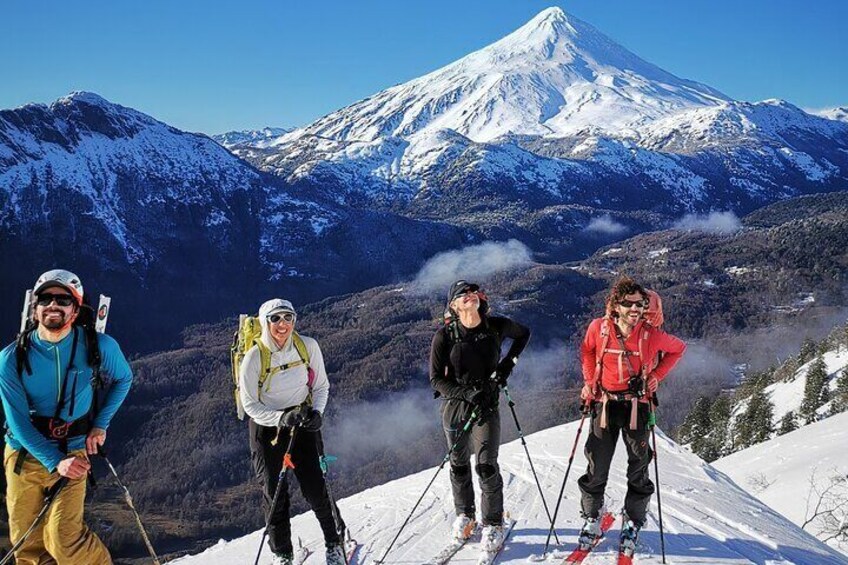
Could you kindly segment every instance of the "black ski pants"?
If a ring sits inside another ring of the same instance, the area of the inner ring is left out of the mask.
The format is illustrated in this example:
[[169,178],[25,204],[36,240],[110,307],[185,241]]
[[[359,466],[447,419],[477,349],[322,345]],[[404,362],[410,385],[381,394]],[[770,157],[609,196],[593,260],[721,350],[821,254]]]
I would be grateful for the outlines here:
[[649,431],[647,426],[649,415],[649,406],[643,402],[638,402],[637,428],[633,430],[629,429],[631,401],[608,401],[607,406],[607,429],[600,428],[602,403],[595,403],[592,413],[592,429],[585,446],[585,453],[588,463],[586,474],[579,478],[578,484],[582,494],[581,503],[583,516],[597,517],[604,501],[604,494],[612,461],[619,435],[623,435],[628,457],[627,478],[627,490],[624,507],[628,517],[635,523],[641,526],[645,523],[647,509],[651,496],[654,492],[654,485],[649,477],[649,467],[653,454],[648,441]]
[[449,449],[459,437],[459,443],[450,456],[450,477],[456,513],[474,518],[476,514],[470,460],[472,451],[476,457],[476,469],[481,489],[481,505],[482,521],[484,525],[501,525],[503,518],[503,483],[497,460],[500,441],[500,418],[496,407],[490,413],[463,434],[462,429],[472,412],[472,406],[466,402],[458,400],[448,400],[443,403],[442,410],[443,426]]
[[[271,507],[289,438],[289,428],[282,428],[277,445],[270,444],[277,434],[277,428],[258,425],[251,420],[249,424],[251,458],[256,477],[262,487],[263,497],[263,508],[268,528],[269,545],[273,554],[293,553],[290,522],[290,499],[288,489],[288,477],[294,472],[303,494],[318,519],[327,544],[336,544],[340,542],[319,460],[319,433],[297,429],[291,453],[294,468],[286,473],[275,509]],[[343,522],[339,528],[344,531]]]

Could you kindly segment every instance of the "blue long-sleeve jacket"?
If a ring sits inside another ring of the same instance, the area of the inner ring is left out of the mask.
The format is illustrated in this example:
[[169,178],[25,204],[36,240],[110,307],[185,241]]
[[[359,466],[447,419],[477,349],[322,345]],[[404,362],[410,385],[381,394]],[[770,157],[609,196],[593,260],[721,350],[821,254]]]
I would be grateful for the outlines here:
[[[65,404],[60,417],[69,423],[88,414],[93,398],[92,369],[89,365],[83,331],[80,327],[75,329],[56,344],[42,340],[34,331],[30,336],[28,355],[32,370],[31,376],[25,369],[20,377],[17,372],[14,342],[0,352],[0,393],[7,424],[6,443],[12,448],[18,450],[23,447],[53,473],[61,459],[68,457],[58,449],[57,442],[49,440],[36,430],[30,419],[30,411],[39,416],[54,417],[66,371],[70,360],[74,331],[79,333],[74,364],[68,373]],[[101,374],[108,387],[108,392],[93,421],[93,426],[106,429],[128,393],[132,383],[132,371],[117,342],[108,335],[98,334],[98,341],[102,359]],[[68,450],[84,449],[85,435],[68,439]]]

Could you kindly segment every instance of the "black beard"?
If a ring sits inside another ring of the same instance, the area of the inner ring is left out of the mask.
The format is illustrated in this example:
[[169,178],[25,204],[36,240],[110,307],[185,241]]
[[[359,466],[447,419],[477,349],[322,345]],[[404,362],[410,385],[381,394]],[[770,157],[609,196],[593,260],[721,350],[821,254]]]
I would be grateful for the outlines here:
[[61,329],[65,326],[67,322],[67,318],[63,312],[59,312],[60,316],[60,319],[56,321],[47,321],[52,319],[48,318],[48,314],[51,312],[45,312],[42,316],[41,324],[47,329],[52,330],[57,330]]

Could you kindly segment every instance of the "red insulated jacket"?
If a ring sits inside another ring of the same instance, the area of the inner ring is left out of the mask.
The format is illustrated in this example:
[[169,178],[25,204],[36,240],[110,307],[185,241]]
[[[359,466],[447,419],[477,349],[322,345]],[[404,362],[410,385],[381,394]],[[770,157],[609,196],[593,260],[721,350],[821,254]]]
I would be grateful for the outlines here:
[[[617,337],[614,322],[608,318],[599,318],[591,321],[581,347],[582,372],[585,382],[591,386],[595,385],[599,378],[602,389],[613,392],[622,392],[627,390],[631,367],[634,374],[642,373],[643,364],[647,363],[644,372],[645,376],[652,375],[661,382],[681,358],[686,348],[685,343],[678,338],[648,324],[643,320],[639,322],[623,344]],[[657,361],[660,352],[664,354],[661,360]]]

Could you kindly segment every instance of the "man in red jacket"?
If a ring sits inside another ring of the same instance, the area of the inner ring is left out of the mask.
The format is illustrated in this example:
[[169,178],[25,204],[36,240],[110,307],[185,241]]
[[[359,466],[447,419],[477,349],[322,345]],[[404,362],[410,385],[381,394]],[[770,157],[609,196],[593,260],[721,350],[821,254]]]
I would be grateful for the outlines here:
[[613,286],[607,299],[607,316],[591,321],[581,348],[582,368],[584,380],[580,398],[592,406],[592,430],[584,447],[589,466],[578,482],[582,495],[582,514],[586,521],[580,535],[580,546],[590,546],[600,534],[599,517],[610,467],[619,435],[623,435],[628,456],[627,480],[628,485],[624,506],[625,515],[621,542],[635,546],[636,537],[645,520],[647,507],[655,488],[649,477],[649,464],[653,454],[648,441],[649,402],[659,385],[681,358],[686,347],[683,341],[649,324],[644,316],[648,301],[648,292],[629,277],[622,277]]

